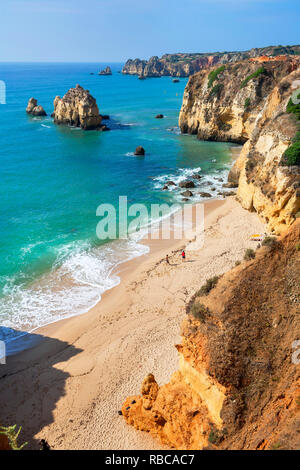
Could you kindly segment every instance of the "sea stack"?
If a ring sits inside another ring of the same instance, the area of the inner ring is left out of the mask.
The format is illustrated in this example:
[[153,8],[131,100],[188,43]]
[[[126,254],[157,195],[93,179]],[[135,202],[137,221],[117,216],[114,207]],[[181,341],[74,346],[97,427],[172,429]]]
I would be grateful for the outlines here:
[[76,87],[71,89],[61,98],[57,95],[54,101],[54,111],[53,115],[55,123],[79,127],[85,130],[91,130],[95,129],[104,130],[105,126],[101,126],[102,119],[99,113],[99,110],[95,98],[91,96],[88,90],[83,89],[80,85],[76,85]]
[[108,65],[106,68],[99,72],[99,75],[112,75],[112,72],[110,67]]
[[47,114],[43,108],[43,107],[37,104],[37,100],[34,98],[30,98],[26,109],[27,114],[29,114],[35,116],[46,116]]
[[144,156],[145,154],[145,150],[142,146],[138,146],[135,151],[134,155],[139,156]]

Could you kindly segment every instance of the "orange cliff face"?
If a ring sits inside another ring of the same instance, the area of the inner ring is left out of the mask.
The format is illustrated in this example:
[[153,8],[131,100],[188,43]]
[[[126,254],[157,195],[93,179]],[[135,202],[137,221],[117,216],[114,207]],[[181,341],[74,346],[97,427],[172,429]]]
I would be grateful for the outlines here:
[[254,260],[243,263],[225,274],[206,297],[197,293],[187,308],[187,316],[182,325],[182,344],[176,347],[179,352],[179,371],[174,373],[169,383],[160,387],[152,374],[147,375],[142,385],[141,395],[127,398],[122,408],[122,413],[127,423],[140,430],[149,432],[168,447],[188,450],[213,448],[218,449],[300,449],[299,425],[300,421],[300,365],[293,358],[293,343],[300,338],[300,279],[300,221],[294,224],[281,238],[259,249]]

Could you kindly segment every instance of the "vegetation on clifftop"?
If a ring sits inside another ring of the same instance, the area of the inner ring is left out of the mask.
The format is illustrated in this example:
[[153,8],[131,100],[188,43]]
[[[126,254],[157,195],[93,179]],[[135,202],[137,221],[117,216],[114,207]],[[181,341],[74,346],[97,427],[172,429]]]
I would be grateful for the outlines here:
[[[293,138],[293,142],[287,149],[284,153],[281,160],[281,165],[286,166],[300,166],[300,131],[298,130]],[[300,104],[293,103],[291,97],[287,105],[286,112],[290,114],[294,115],[297,120],[297,124],[299,128],[300,114]],[[298,101],[300,98],[300,92],[297,96]]]
[[225,69],[225,65],[222,66],[210,72],[208,76],[208,87],[211,88],[211,87],[216,79],[217,79],[219,74],[223,72]]
[[265,69],[264,67],[259,67],[256,71],[244,79],[241,84],[241,88],[243,88],[247,85],[249,81],[255,78],[256,78],[267,71]]

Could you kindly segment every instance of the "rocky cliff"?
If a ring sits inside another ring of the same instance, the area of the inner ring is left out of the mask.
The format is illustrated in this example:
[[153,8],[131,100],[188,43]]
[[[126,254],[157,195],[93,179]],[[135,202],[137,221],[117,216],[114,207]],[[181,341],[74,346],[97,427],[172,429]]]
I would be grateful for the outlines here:
[[166,76],[187,77],[203,69],[219,64],[224,64],[244,60],[242,59],[253,58],[263,56],[269,57],[281,55],[300,55],[300,46],[296,46],[273,46],[262,48],[255,48],[248,51],[205,53],[183,54],[185,53],[169,54],[165,54],[160,58],[156,56],[151,57],[148,61],[137,59],[134,60],[130,59],[126,62],[122,70],[123,74],[137,75],[145,77],[155,77]]
[[127,423],[140,430],[149,432],[169,447],[180,449],[300,449],[299,425],[300,421],[300,374],[299,355],[294,342],[300,339],[300,320],[299,316],[300,296],[300,222],[296,222],[279,240],[269,239],[267,244],[257,250],[255,259],[243,263],[213,282],[198,291],[187,307],[187,315],[182,325],[182,342],[178,347],[180,367],[167,385],[159,386],[152,374],[148,375],[142,384],[141,395],[128,397],[122,408],[122,413]]
[[297,156],[287,163],[283,156],[295,138],[299,140],[297,116],[297,105],[291,113],[288,108],[291,97],[300,82],[300,58],[283,57],[285,58],[248,60],[237,63],[224,65],[208,70],[204,70],[190,77],[184,93],[183,102],[179,118],[179,125],[183,133],[197,134],[198,139],[240,143],[244,144],[239,157],[229,175],[229,180],[238,184],[237,198],[246,209],[257,211],[269,225],[271,230],[280,233],[293,223],[300,208],[300,160]]
[[61,98],[57,95],[54,101],[54,111],[52,115],[56,124],[62,124],[79,127],[85,130],[100,129],[102,128],[101,123],[102,119],[99,113],[99,110],[95,99],[90,95],[89,91],[84,89],[77,84],[76,87],[71,89]]

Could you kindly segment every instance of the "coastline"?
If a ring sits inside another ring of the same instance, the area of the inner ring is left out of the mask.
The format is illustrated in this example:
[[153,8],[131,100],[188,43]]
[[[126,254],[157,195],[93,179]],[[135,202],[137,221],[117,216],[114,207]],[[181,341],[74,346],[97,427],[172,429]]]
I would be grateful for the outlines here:
[[[87,313],[51,324],[34,331],[44,339],[32,348],[8,358],[8,364],[1,367],[1,394],[7,405],[1,414],[0,420],[3,424],[16,422],[23,427],[23,439],[28,440],[30,448],[37,448],[37,439],[46,438],[54,449],[157,449],[160,445],[150,437],[128,427],[118,412],[125,397],[139,391],[140,384],[147,373],[154,372],[159,383],[167,382],[177,367],[177,352],[173,345],[180,341],[180,324],[185,314],[185,306],[189,299],[208,277],[221,274],[234,266],[235,261],[241,259],[246,248],[254,245],[249,239],[252,233],[264,231],[265,227],[256,214],[245,211],[233,198],[205,202],[205,242],[203,248],[188,255],[186,262],[182,263],[178,250],[186,245],[186,241],[145,241],[150,247],[149,253],[123,264],[118,272],[122,281],[118,286],[104,293],[101,301]],[[165,254],[169,253],[170,265],[164,262]],[[89,434],[89,442],[84,438]]]

